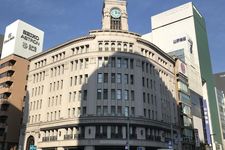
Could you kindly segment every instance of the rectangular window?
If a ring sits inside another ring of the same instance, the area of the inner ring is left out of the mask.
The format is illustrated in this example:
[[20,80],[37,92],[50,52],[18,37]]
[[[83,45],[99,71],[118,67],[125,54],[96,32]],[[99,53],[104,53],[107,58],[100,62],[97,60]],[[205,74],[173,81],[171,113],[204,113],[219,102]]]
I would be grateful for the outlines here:
[[71,69],[69,70],[73,71],[74,63],[72,60],[70,63],[71,68],[70,66]]
[[85,60],[85,68],[88,68],[88,64],[89,60],[87,57]]
[[68,118],[70,118],[70,107],[68,110]]
[[81,112],[81,108],[79,106],[77,109],[77,117],[80,117]]
[[126,58],[122,60],[124,61],[123,62],[122,67],[124,68],[128,68],[128,59]]
[[97,77],[97,81],[98,83],[102,83],[103,81],[103,74],[102,73],[98,73]]
[[[74,91],[73,94],[73,101],[77,100],[76,99],[76,91]],[[72,98],[72,93],[70,93],[71,95]],[[72,100],[72,99],[71,98],[71,100]]]
[[88,82],[88,74],[85,74],[85,84],[89,83]]
[[132,59],[130,59],[130,69],[133,69],[134,67],[134,60]]
[[102,99],[102,89],[98,89],[97,92],[97,99],[100,100]]
[[111,67],[114,68],[116,67],[116,62],[115,57],[112,57],[111,60]]
[[83,115],[86,115],[87,112],[85,111],[87,111],[85,106],[84,108],[83,106]]
[[84,90],[83,100],[86,101],[87,99],[87,90]]
[[122,115],[122,106],[118,106],[117,109],[117,115],[120,116]]
[[149,88],[149,79],[146,79],[147,88]]
[[80,59],[80,69],[84,68],[83,67],[83,59]]
[[130,84],[133,85],[134,83],[134,75],[130,75]]
[[116,110],[115,111],[115,106],[111,106],[111,115],[114,116],[115,116]]
[[142,70],[144,73],[145,69],[145,64],[146,63],[142,62]]
[[75,116],[75,108],[73,108],[72,115],[74,118]]
[[108,89],[104,89],[103,92],[103,99],[106,100],[108,99]]
[[127,105],[124,110],[124,113],[127,118],[129,115],[129,107]]
[[131,116],[135,116],[135,107],[131,107]]
[[99,57],[98,60],[98,67],[102,67],[103,66],[103,62],[102,57]]
[[128,78],[128,74],[126,74],[125,73],[124,78],[123,80],[124,84],[128,84],[129,82]]
[[112,73],[111,76],[111,83],[115,83],[116,77],[115,73]]
[[117,83],[122,83],[121,74],[122,73],[117,73],[116,80]]
[[104,62],[104,67],[108,67],[108,57],[104,57],[104,61],[103,64]]
[[124,92],[123,96],[124,100],[128,100],[129,98],[129,94],[128,90],[124,90]]
[[104,83],[108,83],[108,73],[104,73]]
[[78,68],[78,60],[75,60],[75,67],[74,65],[76,71]]
[[122,96],[121,93],[122,95],[121,89],[118,89],[116,94],[117,100],[121,100]]
[[143,101],[145,104],[146,100],[146,96],[144,91],[143,96]]
[[116,98],[116,93],[115,89],[111,89],[111,100],[115,100]]
[[80,77],[79,84],[83,84],[82,83],[83,78],[81,74]]
[[148,92],[147,97],[148,104],[150,104],[150,94]]
[[149,68],[149,64],[147,62],[146,64],[146,73],[148,73]]
[[117,58],[116,65],[117,68],[121,68],[121,58]]
[[79,102],[80,101],[82,96],[82,92],[80,91],[79,90],[78,97]]
[[131,100],[134,101],[135,99],[135,94],[133,90],[131,92]]
[[101,114],[101,106],[97,106],[97,111],[96,113],[99,117]]
[[103,106],[103,115],[106,116],[108,115],[108,106]]
[[74,79],[74,85],[77,85],[77,76],[75,76]]
[[69,92],[69,102],[71,102],[71,98],[72,94],[73,93]]
[[63,89],[63,80],[61,80],[61,89]]

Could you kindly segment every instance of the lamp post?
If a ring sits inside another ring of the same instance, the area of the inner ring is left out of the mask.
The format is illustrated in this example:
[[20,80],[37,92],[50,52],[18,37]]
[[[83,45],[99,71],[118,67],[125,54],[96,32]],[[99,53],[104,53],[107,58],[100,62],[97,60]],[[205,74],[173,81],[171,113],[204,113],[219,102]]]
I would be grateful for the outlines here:
[[215,134],[216,133],[212,133],[211,135],[210,133],[210,138],[211,146],[211,150],[213,150],[213,144],[212,139]]

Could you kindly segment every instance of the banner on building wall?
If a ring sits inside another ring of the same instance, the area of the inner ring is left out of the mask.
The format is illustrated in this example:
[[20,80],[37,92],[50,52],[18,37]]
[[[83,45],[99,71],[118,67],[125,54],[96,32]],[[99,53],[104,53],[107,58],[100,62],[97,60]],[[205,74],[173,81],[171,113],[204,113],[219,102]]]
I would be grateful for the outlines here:
[[7,57],[8,56],[12,54],[15,54],[21,56],[25,58],[28,58],[34,55],[43,51],[43,44],[44,36],[44,32],[20,20],[18,20],[14,22],[6,27],[4,40],[3,43],[2,55],[1,58]]

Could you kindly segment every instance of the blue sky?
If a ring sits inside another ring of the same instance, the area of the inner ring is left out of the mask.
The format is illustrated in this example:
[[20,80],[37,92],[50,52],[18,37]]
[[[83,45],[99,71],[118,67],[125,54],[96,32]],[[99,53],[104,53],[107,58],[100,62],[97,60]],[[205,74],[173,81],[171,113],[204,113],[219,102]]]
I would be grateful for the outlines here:
[[[90,30],[101,28],[101,13],[103,0],[2,0],[0,6],[0,33],[3,34],[6,26],[16,20],[20,19],[44,31],[45,33],[45,38],[44,49],[50,48],[69,40],[83,35],[87,35]],[[224,49],[225,41],[225,16],[224,12],[225,8],[225,0],[193,0],[193,2],[201,13],[205,18],[207,27],[210,50],[213,69],[213,73],[225,71],[225,47]],[[158,13],[188,2],[188,0],[128,0],[129,30],[141,34],[151,32],[150,17]]]

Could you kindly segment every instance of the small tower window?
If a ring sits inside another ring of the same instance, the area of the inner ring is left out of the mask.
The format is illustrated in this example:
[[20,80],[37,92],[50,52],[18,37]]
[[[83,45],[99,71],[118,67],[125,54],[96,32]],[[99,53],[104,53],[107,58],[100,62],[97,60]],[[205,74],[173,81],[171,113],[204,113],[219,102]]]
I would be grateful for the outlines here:
[[121,30],[121,13],[120,9],[116,8],[113,8],[110,13],[111,14],[111,18],[110,23],[111,21],[110,25],[111,25],[110,29],[119,30]]
[[115,18],[111,17],[111,29],[116,30],[121,30],[121,17],[119,18]]

